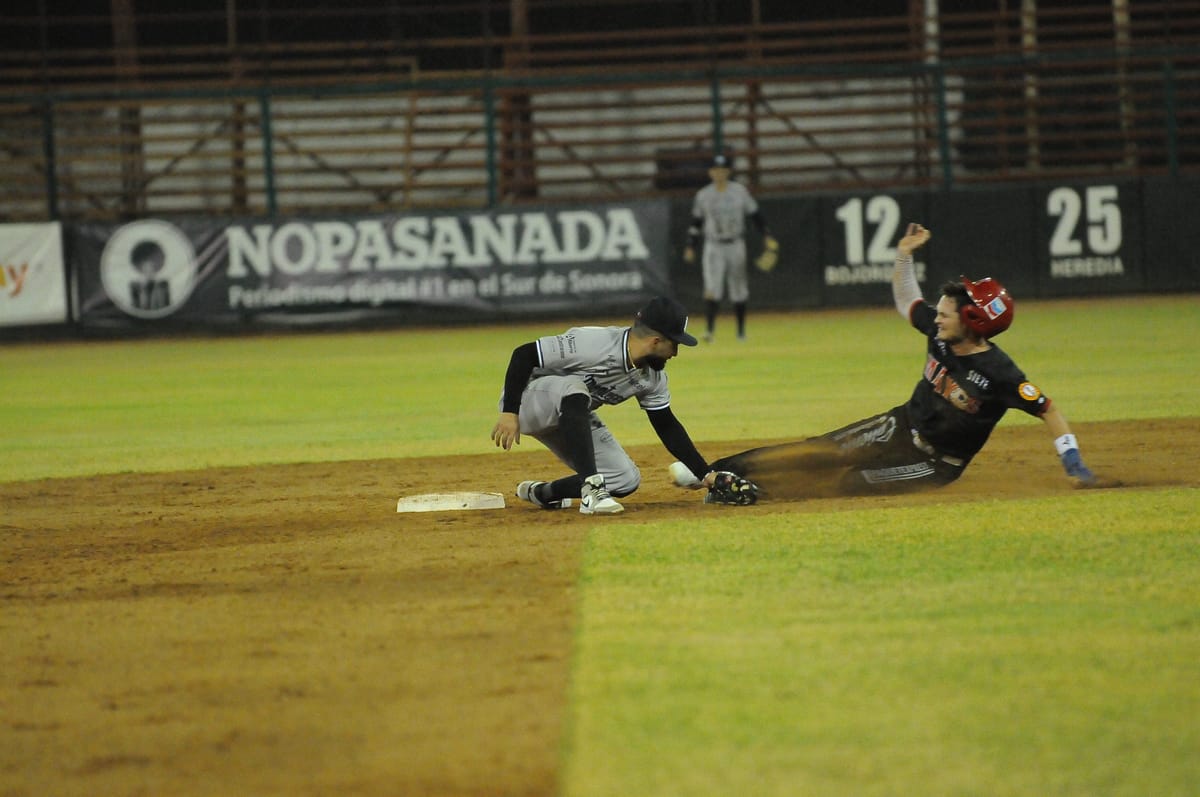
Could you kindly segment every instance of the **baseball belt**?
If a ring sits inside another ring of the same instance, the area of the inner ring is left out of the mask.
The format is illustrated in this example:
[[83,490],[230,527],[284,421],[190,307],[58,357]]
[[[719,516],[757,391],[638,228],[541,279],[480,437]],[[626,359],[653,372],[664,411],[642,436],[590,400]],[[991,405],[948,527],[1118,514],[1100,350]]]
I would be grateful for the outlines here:
[[956,467],[962,467],[965,463],[964,459],[944,454],[940,452],[920,435],[916,429],[911,429],[913,445],[917,448],[935,459]]

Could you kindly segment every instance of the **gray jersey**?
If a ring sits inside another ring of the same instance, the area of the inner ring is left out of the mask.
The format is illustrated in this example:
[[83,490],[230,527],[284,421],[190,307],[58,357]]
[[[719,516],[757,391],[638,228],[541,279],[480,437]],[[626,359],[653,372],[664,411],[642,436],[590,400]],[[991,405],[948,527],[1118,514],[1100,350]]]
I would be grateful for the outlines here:
[[575,327],[559,335],[546,336],[537,340],[539,366],[534,369],[530,382],[547,375],[571,375],[582,378],[590,394],[592,411],[605,404],[615,405],[635,396],[643,410],[659,410],[670,406],[670,395],[665,372],[635,367],[628,359],[627,339],[631,329],[625,327]]
[[698,191],[694,199],[692,214],[693,218],[703,218],[703,232],[707,242],[727,242],[741,238],[745,234],[745,217],[754,215],[758,210],[757,202],[742,184],[729,180],[724,191],[718,191],[714,184],[707,185]]
[[737,182],[729,181],[724,191],[720,191],[711,183],[698,191],[693,202],[693,218],[702,218],[705,243],[701,264],[705,300],[722,301],[727,296],[733,303],[745,303],[749,296],[749,280],[747,270],[747,252],[744,236],[746,215],[753,216],[758,210],[757,203],[746,188]]
[[[530,435],[541,442],[565,464],[577,471],[579,466],[572,458],[574,451],[559,429],[563,400],[570,395],[589,395],[590,422],[596,469],[614,495],[626,495],[637,489],[641,479],[641,472],[594,410],[604,405],[615,405],[636,397],[641,407],[648,411],[666,409],[671,402],[665,373],[648,368],[637,368],[628,360],[628,327],[589,327],[572,328],[561,334],[542,337],[535,341],[538,361],[522,394],[519,412],[519,428],[522,435]],[[501,395],[500,410],[505,406]]]

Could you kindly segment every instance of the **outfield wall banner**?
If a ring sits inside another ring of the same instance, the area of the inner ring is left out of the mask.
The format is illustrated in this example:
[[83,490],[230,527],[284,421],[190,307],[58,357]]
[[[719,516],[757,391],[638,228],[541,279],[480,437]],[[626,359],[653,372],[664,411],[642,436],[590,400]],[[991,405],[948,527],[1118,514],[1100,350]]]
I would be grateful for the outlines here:
[[0,326],[12,326],[62,324],[68,320],[61,226],[57,223],[32,223],[28,224],[0,224]]
[[1114,294],[1136,292],[1146,289],[1143,261],[1141,184],[1135,181],[1087,184],[1063,184],[1034,188],[1032,205],[1037,215],[1039,246],[1034,256],[1039,270],[1039,294],[1045,298],[1087,294]]
[[1155,234],[1145,236],[1146,287],[1148,291],[1200,290],[1200,224],[1197,224],[1196,213],[1200,205],[1200,181],[1188,181],[1160,178],[1144,180],[1143,185],[1143,216]]
[[993,188],[932,193],[930,201],[928,224],[933,235],[924,250],[928,261],[927,280],[922,286],[924,297],[936,302],[942,284],[965,276],[976,281],[990,276],[1003,284],[1017,301],[1038,296],[1040,282],[1035,255],[1038,245],[1032,207],[1032,191],[1026,186],[1000,189]]
[[370,218],[267,221],[142,220],[123,225],[78,224],[68,227],[69,249],[77,282],[76,318],[85,327],[168,325],[282,325],[355,323],[377,318],[404,319],[417,310],[451,321],[577,310],[590,316],[605,308],[626,313],[652,295],[671,292],[666,265],[668,206],[665,200],[583,207],[534,209],[494,213],[401,214]]
[[760,199],[759,204],[764,214],[768,229],[779,245],[779,257],[777,265],[769,272],[765,273],[754,267],[753,262],[763,251],[762,239],[756,235],[750,236],[748,243],[749,274],[752,302],[761,306],[767,302],[776,303],[784,299],[793,307],[818,307],[823,301],[820,279],[822,273],[819,267],[820,253],[812,241],[812,232],[817,228],[820,203],[812,198],[786,200]]
[[[868,305],[889,306],[892,302],[891,278],[896,254],[895,247],[909,222],[927,220],[927,196],[921,193],[877,192],[826,197],[819,202],[820,284],[824,306]],[[918,280],[924,285],[926,265],[923,253],[918,252],[913,264]]]

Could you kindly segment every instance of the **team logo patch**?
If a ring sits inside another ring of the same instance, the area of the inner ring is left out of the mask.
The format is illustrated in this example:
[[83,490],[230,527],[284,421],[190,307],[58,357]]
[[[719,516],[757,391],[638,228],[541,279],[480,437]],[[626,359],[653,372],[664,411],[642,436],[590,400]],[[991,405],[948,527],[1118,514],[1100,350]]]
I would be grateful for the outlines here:
[[1020,394],[1026,401],[1035,401],[1041,398],[1042,395],[1040,390],[1034,384],[1027,382],[1023,382],[1018,389]]
[[1008,308],[1002,298],[998,297],[989,302],[986,307],[986,311],[990,318],[995,319],[1001,316]]

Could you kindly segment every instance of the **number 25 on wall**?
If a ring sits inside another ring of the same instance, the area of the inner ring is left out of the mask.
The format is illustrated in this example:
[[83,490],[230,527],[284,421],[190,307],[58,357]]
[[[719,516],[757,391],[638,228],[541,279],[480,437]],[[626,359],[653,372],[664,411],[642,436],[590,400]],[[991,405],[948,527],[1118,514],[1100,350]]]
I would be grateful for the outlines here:
[[1110,255],[1116,253],[1122,245],[1122,223],[1117,186],[1105,185],[1084,188],[1082,198],[1080,192],[1074,188],[1060,187],[1053,190],[1047,195],[1047,214],[1058,219],[1050,241],[1050,256],[1055,257],[1065,257],[1083,254],[1084,246],[1078,235],[1081,216],[1085,214],[1087,250],[1092,255]]

